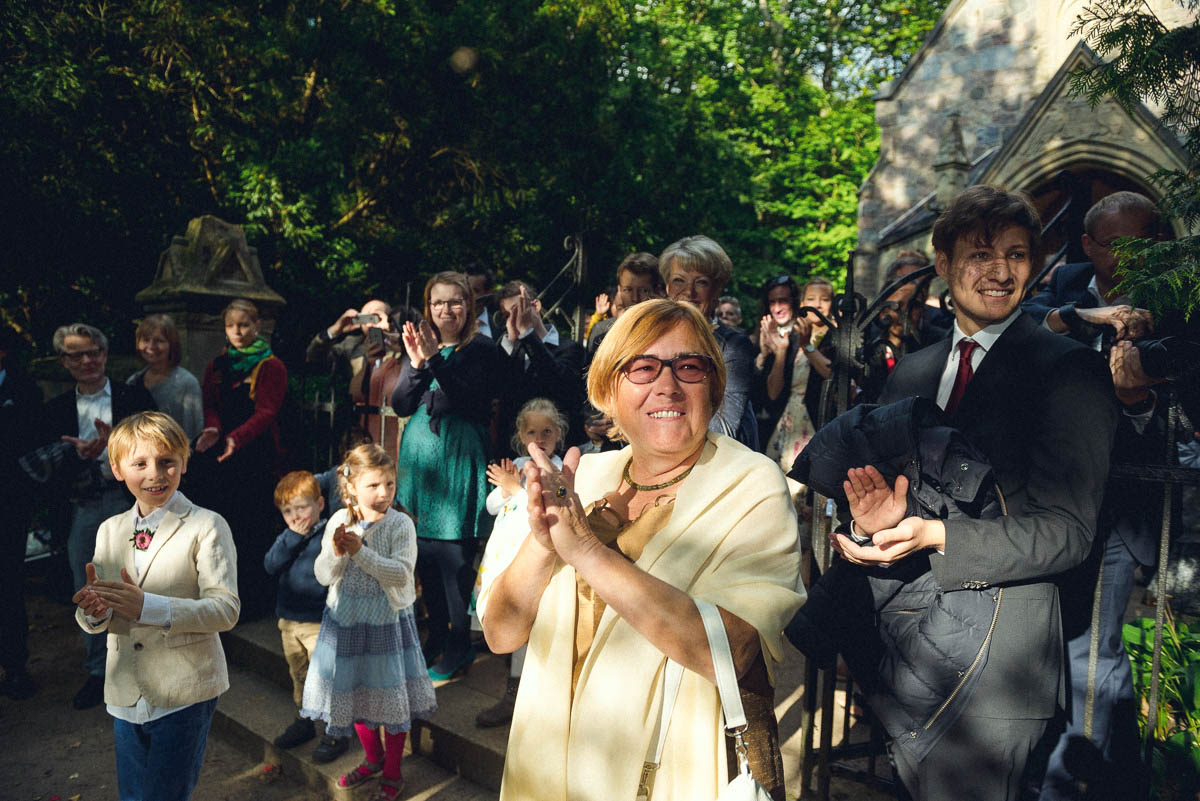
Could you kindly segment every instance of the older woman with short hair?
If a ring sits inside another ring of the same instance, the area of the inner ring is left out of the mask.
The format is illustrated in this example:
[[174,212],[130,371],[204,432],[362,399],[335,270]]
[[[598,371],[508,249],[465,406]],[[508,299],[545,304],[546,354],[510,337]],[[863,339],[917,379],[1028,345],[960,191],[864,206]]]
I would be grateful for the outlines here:
[[757,423],[750,401],[754,383],[754,364],[756,348],[744,333],[717,321],[714,315],[718,299],[732,277],[732,262],[722,247],[709,237],[699,235],[684,238],[668,246],[660,255],[659,266],[670,299],[687,302],[695,306],[710,323],[719,346],[727,377],[724,400],[713,416],[710,425],[711,430],[732,436],[752,449],[759,450]]
[[747,711],[752,771],[776,798],[783,799],[783,779],[767,664],[782,660],[780,630],[804,598],[798,583],[797,524],[782,473],[769,460],[710,428],[710,420],[724,398],[726,380],[721,351],[709,321],[690,304],[651,299],[630,309],[619,319],[598,350],[587,379],[591,403],[609,415],[629,443],[625,449],[581,457],[572,448],[560,473],[535,445],[526,473],[531,531],[508,566],[482,588],[483,626],[490,648],[501,653],[529,644],[510,734],[501,801],[594,798],[633,801],[662,704],[664,665],[668,657],[686,668],[653,789],[653,801],[714,797],[729,779],[733,749],[727,746],[707,638],[695,598],[720,607]]

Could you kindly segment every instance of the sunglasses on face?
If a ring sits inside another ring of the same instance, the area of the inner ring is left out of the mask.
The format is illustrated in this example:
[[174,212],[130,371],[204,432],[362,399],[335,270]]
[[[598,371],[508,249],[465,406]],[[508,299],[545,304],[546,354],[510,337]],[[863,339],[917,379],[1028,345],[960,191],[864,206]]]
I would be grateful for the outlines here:
[[666,360],[650,355],[642,355],[636,356],[622,368],[630,382],[636,384],[648,384],[654,382],[660,375],[664,367],[669,368],[677,380],[684,383],[701,383],[716,368],[711,358],[702,354],[684,354],[671,359]]

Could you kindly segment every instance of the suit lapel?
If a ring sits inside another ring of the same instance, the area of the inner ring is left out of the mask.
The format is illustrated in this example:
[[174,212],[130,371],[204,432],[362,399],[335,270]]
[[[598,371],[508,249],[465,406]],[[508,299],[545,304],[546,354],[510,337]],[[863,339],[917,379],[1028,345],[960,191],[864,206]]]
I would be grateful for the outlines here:
[[890,377],[878,402],[888,403],[915,396],[936,400],[942,374],[946,365],[950,350],[950,337],[948,336],[931,345],[907,356],[901,360]]
[[[136,575],[135,550],[132,540],[134,536],[135,526],[137,517],[135,509],[133,507],[121,517],[121,535],[114,547],[122,549],[122,566],[130,576]],[[104,576],[100,578],[107,580],[120,581],[122,577],[118,575],[113,577]]]
[[1024,345],[1028,340],[1032,330],[1036,330],[1037,324],[1024,313],[1017,317],[997,340],[982,362],[964,391],[957,410],[951,419],[961,422],[976,417],[994,398],[1008,396],[1012,391],[1012,387],[1007,385],[1014,375],[1021,375],[1024,371],[1020,362],[1024,354]]
[[919,378],[920,384],[918,393],[920,397],[932,399],[936,401],[942,375],[949,357],[951,346],[951,338],[946,336],[936,344],[923,350],[930,352],[930,363],[923,366],[922,372]]

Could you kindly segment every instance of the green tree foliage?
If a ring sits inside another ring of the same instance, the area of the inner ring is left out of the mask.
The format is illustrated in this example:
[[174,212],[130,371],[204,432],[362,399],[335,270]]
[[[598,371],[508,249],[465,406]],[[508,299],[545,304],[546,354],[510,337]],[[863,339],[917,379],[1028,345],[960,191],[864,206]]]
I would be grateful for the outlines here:
[[[1200,20],[1170,29],[1145,4],[1134,0],[1099,0],[1085,8],[1074,28],[1104,60],[1094,67],[1079,69],[1072,77],[1074,90],[1086,96],[1093,105],[1109,95],[1131,112],[1143,101],[1159,106],[1163,123],[1177,133],[1191,161],[1187,170],[1162,170],[1150,177],[1165,193],[1159,205],[1166,216],[1180,219],[1191,230],[1200,222],[1200,178],[1195,171],[1200,155]],[[1200,238],[1189,236],[1170,242],[1120,241],[1124,278],[1120,288],[1158,317],[1174,310],[1189,318],[1200,303]],[[1188,0],[1180,5],[1194,11],[1200,4],[1199,0]]]
[[774,272],[838,275],[855,238],[856,189],[878,154],[869,91],[897,72],[935,21],[946,0],[853,3],[848,0],[660,0],[512,0],[508,2],[421,0],[128,0],[10,0],[0,12],[0,156],[13,191],[4,193],[0,229],[8,246],[0,302],[4,322],[40,342],[63,320],[83,316],[127,338],[135,292],[150,282],[159,253],[193,216],[209,212],[245,226],[270,282],[290,300],[280,327],[285,346],[299,347],[314,323],[373,293],[399,300],[432,272],[476,259],[495,266],[502,276],[546,281],[565,260],[563,235],[582,233],[592,270],[589,292],[609,282],[614,264],[631,249],[658,250],[681,235],[706,232],[728,246],[743,295]]

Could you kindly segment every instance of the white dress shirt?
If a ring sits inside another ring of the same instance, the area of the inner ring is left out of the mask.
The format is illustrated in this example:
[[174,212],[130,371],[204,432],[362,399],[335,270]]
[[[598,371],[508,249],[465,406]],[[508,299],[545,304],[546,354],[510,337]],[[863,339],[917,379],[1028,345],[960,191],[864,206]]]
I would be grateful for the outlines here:
[[968,338],[978,345],[971,355],[972,376],[978,370],[980,365],[997,340],[1003,333],[1022,312],[1019,308],[1003,321],[987,326],[969,337],[961,329],[956,320],[953,329],[950,354],[940,380],[937,396],[937,403],[940,408],[945,409],[953,388],[958,369],[960,357],[959,342]]
[[[542,342],[550,346],[557,346],[559,343],[559,335],[555,326],[551,324],[547,324],[547,330],[546,335],[542,338]],[[507,354],[512,355],[516,348],[517,344],[505,333],[500,340],[500,344]],[[531,326],[519,335],[519,339],[524,339],[529,336],[533,335],[535,329]]]
[[[76,384],[75,392],[79,438],[85,440],[95,439],[99,434],[95,422],[97,418],[112,427],[113,418],[111,382],[106,378],[104,386],[94,394],[82,394]],[[106,479],[113,479],[106,448],[96,459],[100,464],[102,473]]]

